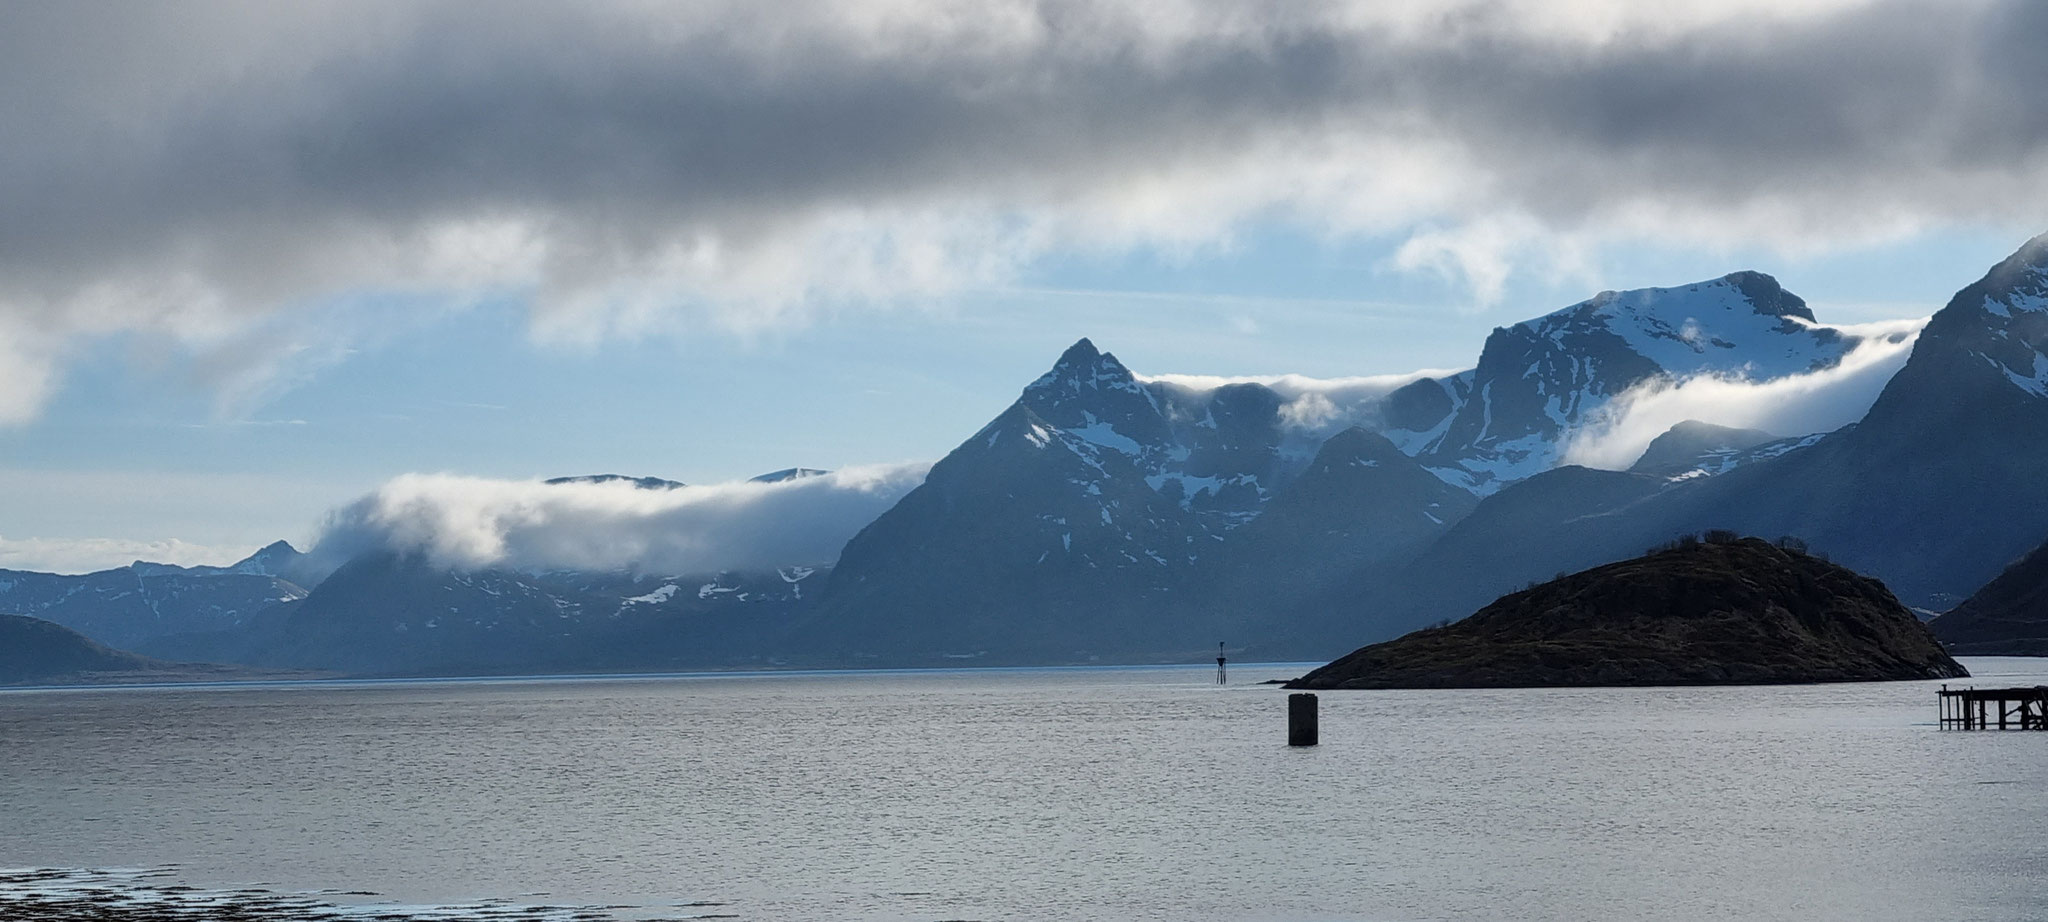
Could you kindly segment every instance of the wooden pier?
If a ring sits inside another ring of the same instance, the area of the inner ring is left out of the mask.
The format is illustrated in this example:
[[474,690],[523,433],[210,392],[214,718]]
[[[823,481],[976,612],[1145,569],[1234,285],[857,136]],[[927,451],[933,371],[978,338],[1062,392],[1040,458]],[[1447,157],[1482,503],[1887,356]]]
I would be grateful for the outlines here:
[[1939,691],[1940,729],[1971,730],[2048,730],[2048,686],[1996,689],[1951,689],[1945,684]]

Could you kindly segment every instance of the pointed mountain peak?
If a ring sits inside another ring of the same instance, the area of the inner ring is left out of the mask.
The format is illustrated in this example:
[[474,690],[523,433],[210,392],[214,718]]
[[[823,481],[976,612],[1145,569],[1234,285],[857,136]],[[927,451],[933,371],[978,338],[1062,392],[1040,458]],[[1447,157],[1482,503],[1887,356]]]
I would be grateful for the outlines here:
[[1026,388],[1026,396],[1051,394],[1056,396],[1073,395],[1086,390],[1110,389],[1135,393],[1140,390],[1134,376],[1112,354],[1099,351],[1089,339],[1082,338],[1064,352],[1050,370]]
[[1089,338],[1083,337],[1067,349],[1059,359],[1059,364],[1090,364],[1097,360],[1101,354]]
[[262,548],[228,568],[234,572],[272,576],[279,576],[303,555],[285,540],[278,540]]
[[2028,241],[2009,257],[1993,267],[1982,281],[1986,296],[2008,300],[2014,295],[2048,296],[2048,232]]

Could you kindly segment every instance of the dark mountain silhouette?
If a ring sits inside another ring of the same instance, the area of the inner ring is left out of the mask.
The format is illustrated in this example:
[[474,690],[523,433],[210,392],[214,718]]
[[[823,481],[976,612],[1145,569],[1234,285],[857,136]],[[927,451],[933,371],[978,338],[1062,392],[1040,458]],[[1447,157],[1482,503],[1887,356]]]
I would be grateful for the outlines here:
[[2041,545],[2007,567],[2002,573],[1954,609],[1934,619],[1929,626],[1951,651],[1960,655],[2001,655],[2048,656],[2048,544]]
[[20,615],[0,614],[0,685],[44,682],[89,673],[129,672],[159,668],[168,664],[116,650],[95,642],[81,634],[49,621]]
[[1298,688],[1515,687],[1569,685],[1669,685],[1787,683],[1966,677],[1923,624],[1879,582],[1802,552],[1731,535],[1703,542],[1690,540],[1645,556],[1588,570],[1504,596],[1466,619],[1362,648],[1289,684]]
[[616,474],[594,474],[557,477],[548,479],[543,482],[550,485],[582,484],[629,483],[640,489],[663,490],[680,488],[687,485],[681,482],[650,476],[636,476]]

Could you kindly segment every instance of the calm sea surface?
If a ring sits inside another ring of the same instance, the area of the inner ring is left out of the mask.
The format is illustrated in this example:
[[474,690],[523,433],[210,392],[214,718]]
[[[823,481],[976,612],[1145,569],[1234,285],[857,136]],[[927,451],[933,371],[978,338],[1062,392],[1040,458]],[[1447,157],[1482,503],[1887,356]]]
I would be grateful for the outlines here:
[[[1063,670],[291,685],[0,692],[0,868],[173,868],[175,879],[201,887],[375,891],[361,900],[433,904],[487,899],[628,906],[618,916],[716,914],[756,920],[1419,920],[2048,920],[2048,733],[1938,732],[1933,682],[1749,688],[1322,693],[1323,746],[1297,751],[1284,746],[1284,692],[1248,683],[1299,674],[1301,667],[1242,667],[1220,688],[1209,669]],[[2048,659],[1965,659],[1983,686],[2048,684]]]

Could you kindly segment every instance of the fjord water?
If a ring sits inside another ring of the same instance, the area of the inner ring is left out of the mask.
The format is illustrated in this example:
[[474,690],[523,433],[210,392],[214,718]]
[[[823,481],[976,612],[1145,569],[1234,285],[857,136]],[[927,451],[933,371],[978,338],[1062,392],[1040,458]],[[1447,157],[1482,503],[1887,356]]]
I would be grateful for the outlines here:
[[[1230,687],[1215,687],[1210,669],[1154,668],[36,690],[0,693],[0,867],[137,867],[173,864],[180,880],[204,887],[371,890],[398,902],[512,901],[624,905],[618,916],[723,914],[762,920],[970,919],[1263,920],[1500,919],[2040,920],[2048,906],[2048,734],[1938,732],[1933,682],[1737,688],[1322,692],[1322,746],[1292,751],[1284,745],[1284,692],[1249,682],[1298,674],[1300,667],[1234,668]],[[2048,659],[1965,659],[1982,686],[2048,684]]]

